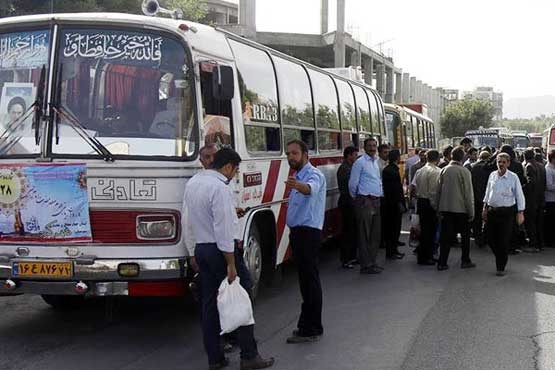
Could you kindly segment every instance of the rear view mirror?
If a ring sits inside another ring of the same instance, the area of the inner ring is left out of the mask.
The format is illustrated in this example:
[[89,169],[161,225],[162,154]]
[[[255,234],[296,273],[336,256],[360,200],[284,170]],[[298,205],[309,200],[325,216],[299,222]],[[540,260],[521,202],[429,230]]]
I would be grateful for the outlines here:
[[228,66],[223,66],[217,65],[213,70],[212,76],[213,78],[213,97],[218,100],[231,100],[234,95],[234,86],[233,69]]

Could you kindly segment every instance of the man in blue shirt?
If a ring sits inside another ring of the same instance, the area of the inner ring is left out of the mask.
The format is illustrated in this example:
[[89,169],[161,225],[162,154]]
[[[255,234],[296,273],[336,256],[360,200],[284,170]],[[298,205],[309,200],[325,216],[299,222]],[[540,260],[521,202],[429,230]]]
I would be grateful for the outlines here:
[[355,198],[355,215],[357,224],[359,252],[360,272],[364,274],[377,274],[381,272],[383,268],[376,264],[376,260],[381,237],[380,210],[380,199],[383,195],[382,180],[378,163],[377,150],[377,142],[375,138],[369,138],[364,141],[364,148],[366,153],[362,156],[354,163],[349,181],[349,190],[352,197]]
[[508,259],[508,250],[510,246],[513,224],[515,217],[515,207],[516,209],[516,222],[520,226],[524,221],[525,200],[521,184],[517,175],[508,170],[511,159],[509,155],[505,153],[498,153],[497,160],[498,171],[495,171],[490,174],[484,198],[483,218],[486,222],[486,226],[489,238],[489,243],[495,255],[497,271],[497,276],[503,276]]
[[322,292],[318,268],[318,255],[321,243],[321,232],[324,221],[326,194],[326,183],[325,178],[321,171],[311,165],[308,160],[308,146],[300,140],[292,140],[287,145],[287,157],[290,167],[296,172],[294,176],[289,177],[285,184],[291,189],[287,213],[287,224],[290,229],[290,243],[294,258],[297,264],[300,288],[302,299],[301,313],[298,322],[297,327],[292,336],[287,339],[287,343],[301,343],[318,341],[323,333],[322,318]]

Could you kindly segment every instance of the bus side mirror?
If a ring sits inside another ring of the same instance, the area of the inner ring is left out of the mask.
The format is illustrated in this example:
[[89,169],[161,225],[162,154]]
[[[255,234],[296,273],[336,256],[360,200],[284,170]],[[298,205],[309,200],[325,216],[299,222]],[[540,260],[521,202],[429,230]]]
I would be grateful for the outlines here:
[[234,86],[233,69],[229,66],[225,66],[217,65],[213,70],[212,77],[213,97],[218,100],[231,100],[234,95]]

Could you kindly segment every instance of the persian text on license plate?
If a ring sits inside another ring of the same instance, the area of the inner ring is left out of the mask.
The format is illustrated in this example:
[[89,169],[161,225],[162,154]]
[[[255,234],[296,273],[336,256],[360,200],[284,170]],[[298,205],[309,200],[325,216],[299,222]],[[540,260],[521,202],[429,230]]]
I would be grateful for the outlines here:
[[73,266],[71,262],[27,262],[19,261],[13,263],[12,270],[12,275],[15,277],[45,277],[64,278],[73,276]]

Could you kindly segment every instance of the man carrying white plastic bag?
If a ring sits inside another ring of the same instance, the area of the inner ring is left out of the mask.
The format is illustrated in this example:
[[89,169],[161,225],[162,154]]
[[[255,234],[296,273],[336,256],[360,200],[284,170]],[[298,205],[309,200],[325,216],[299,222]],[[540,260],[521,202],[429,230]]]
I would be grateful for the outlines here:
[[[195,238],[195,259],[200,271],[200,299],[202,303],[202,326],[204,346],[208,356],[209,370],[221,369],[229,364],[220,345],[220,322],[217,302],[218,290],[224,279],[230,284],[229,288],[240,283],[245,292],[251,289],[252,285],[249,272],[242,260],[242,250],[235,247],[234,237],[237,218],[232,192],[228,185],[229,181],[235,177],[241,160],[240,156],[232,149],[222,148],[214,156],[213,168],[199,173],[189,180],[185,189],[184,200],[187,205],[187,220]],[[252,323],[238,328],[241,357],[241,370],[261,369],[273,366],[274,358],[264,359],[259,355],[254,335],[254,320],[246,320],[245,323]],[[246,302],[243,295],[242,305],[236,309],[240,312]],[[252,319],[252,309],[249,298],[250,318]],[[236,308],[226,304],[225,310]]]
[[223,280],[219,288],[218,293],[217,303],[220,321],[221,331],[220,335],[233,332],[233,331],[242,326],[254,325],[255,324],[251,302],[248,293],[240,284],[240,278],[238,277],[230,284],[227,278]]

